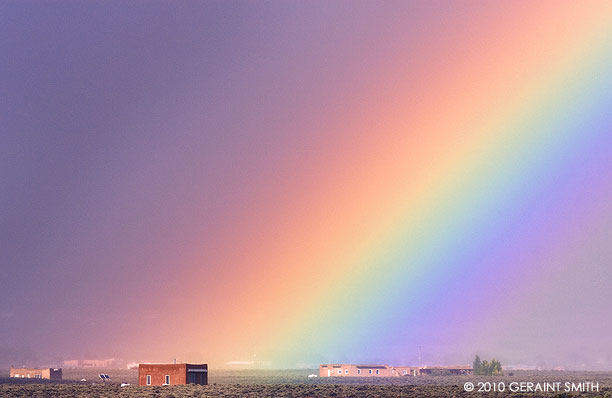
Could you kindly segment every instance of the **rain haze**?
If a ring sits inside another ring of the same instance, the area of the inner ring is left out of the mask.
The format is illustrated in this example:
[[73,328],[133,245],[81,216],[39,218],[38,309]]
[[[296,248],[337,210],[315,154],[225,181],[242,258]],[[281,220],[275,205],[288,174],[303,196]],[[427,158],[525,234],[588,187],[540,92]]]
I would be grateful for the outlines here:
[[328,363],[466,364],[476,355],[499,358],[504,365],[612,371],[612,77],[611,8],[593,9],[565,3],[545,10],[522,2],[243,2],[237,1],[63,2],[3,1],[0,9],[0,366],[61,364],[63,360],[121,358],[127,361],[193,361],[222,366],[233,360],[274,368],[290,368]]

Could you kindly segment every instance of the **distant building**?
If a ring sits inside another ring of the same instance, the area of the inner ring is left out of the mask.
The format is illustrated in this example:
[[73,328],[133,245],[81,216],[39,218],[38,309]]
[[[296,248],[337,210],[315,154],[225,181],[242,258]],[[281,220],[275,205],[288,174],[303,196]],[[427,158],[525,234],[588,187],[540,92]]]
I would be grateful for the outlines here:
[[365,364],[361,365],[353,364],[321,364],[319,367],[319,377],[395,377],[429,375],[464,374],[471,374],[473,370],[470,365],[448,366],[425,366],[421,367],[409,366],[395,366],[375,364]]
[[424,366],[420,368],[420,374],[433,375],[453,375],[472,374],[474,369],[469,365],[452,365],[450,366]]
[[273,364],[269,361],[259,361],[237,360],[233,360],[225,363],[225,366],[229,368],[240,369],[258,368],[259,369],[269,367]]
[[137,370],[139,365],[138,363],[132,362],[133,363],[128,363],[126,366],[128,370]]
[[319,368],[319,377],[390,377],[413,376],[419,375],[419,367],[401,366],[394,366],[375,364],[322,364]]
[[524,365],[521,364],[517,365],[507,365],[503,366],[503,369],[508,371],[519,370],[540,371],[545,369],[543,369],[537,366],[529,365]]
[[204,385],[208,385],[208,368],[207,364],[139,364],[138,369],[139,373],[138,382],[139,386],[155,385],[153,386],[168,385],[195,384]]
[[63,361],[63,368],[112,368],[117,366],[115,358],[109,358],[111,359],[100,360],[90,359],[69,360]]
[[60,381],[62,380],[62,368],[16,368],[10,367],[10,378],[27,378],[44,379]]

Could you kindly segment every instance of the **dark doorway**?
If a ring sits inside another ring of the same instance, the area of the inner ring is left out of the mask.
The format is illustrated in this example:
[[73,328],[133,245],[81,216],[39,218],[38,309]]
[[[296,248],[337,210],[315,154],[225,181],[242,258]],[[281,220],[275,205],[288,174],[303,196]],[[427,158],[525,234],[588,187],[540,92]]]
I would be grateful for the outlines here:
[[188,371],[187,383],[189,384],[193,384],[206,385],[207,383],[207,373],[205,372],[198,372]]

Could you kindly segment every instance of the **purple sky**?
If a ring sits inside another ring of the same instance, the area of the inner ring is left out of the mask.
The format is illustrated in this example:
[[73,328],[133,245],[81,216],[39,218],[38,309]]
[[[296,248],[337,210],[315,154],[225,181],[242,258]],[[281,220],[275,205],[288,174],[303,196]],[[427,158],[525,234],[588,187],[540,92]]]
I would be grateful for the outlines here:
[[[502,26],[498,38],[480,37],[512,10],[514,19],[527,8],[513,3],[394,2],[126,1],[6,1],[0,2],[0,322],[0,368],[12,364],[51,365],[75,358],[158,359],[184,347],[152,348],[135,338],[163,322],[190,325],[190,312],[173,311],[201,292],[233,292],[231,272],[242,287],[260,271],[244,265],[260,254],[308,235],[281,236],[311,210],[309,199],[325,197],[324,182],[355,182],[349,165],[379,165],[386,155],[374,150],[393,146],[394,133],[418,119],[447,109],[419,109],[439,82],[465,58],[468,65],[497,40],[505,44]],[[536,362],[602,369],[612,366],[609,338],[612,229],[610,166],[609,113],[592,106],[593,131],[573,153],[576,168],[553,167],[549,174],[543,161],[541,191],[525,189],[519,180],[515,194],[524,206],[509,207],[506,229],[482,238],[487,225],[473,231],[474,237],[458,236],[456,247],[446,249],[444,255],[469,258],[462,264],[477,274],[480,259],[492,259],[514,247],[533,247],[534,253],[513,253],[530,279],[509,289],[532,307],[525,313],[502,299],[503,311],[484,305],[473,312],[481,315],[495,337],[480,344],[483,353]],[[354,201],[331,198],[325,204],[333,216],[360,199],[373,197],[366,180]],[[303,224],[317,233],[317,227],[331,225],[320,236],[346,220],[332,218]],[[167,324],[147,338],[162,344],[174,331]],[[460,316],[440,302],[422,310],[436,309],[461,324]],[[558,258],[566,241],[577,246],[573,258]],[[530,281],[543,281],[560,286],[543,294]],[[516,273],[509,268],[484,273],[489,280]],[[444,360],[446,347],[426,347],[432,357]],[[574,213],[569,217],[547,212],[546,195],[552,194],[550,208]],[[542,32],[571,29],[551,19]],[[449,344],[448,361],[461,361],[464,355]],[[565,316],[577,320],[558,331],[554,322]],[[490,58],[491,76],[508,66]],[[486,91],[487,73],[470,77]],[[211,308],[210,323],[227,319]],[[444,146],[432,139],[433,154],[444,153]],[[429,310],[431,326],[444,321]],[[399,324],[403,313],[392,312],[388,317]],[[463,276],[449,273],[448,286]],[[431,147],[414,149],[416,158]],[[444,276],[431,282],[443,287]],[[550,256],[535,252],[549,248]],[[496,290],[492,284],[480,293]],[[568,350],[556,350],[566,341]]]

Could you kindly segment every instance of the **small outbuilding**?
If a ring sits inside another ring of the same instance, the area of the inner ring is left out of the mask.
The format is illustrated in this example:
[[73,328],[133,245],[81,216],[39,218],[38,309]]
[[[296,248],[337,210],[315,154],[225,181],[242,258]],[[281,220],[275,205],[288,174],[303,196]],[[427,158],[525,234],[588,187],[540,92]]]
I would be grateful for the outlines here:
[[139,386],[146,386],[179,385],[190,384],[208,385],[208,368],[207,364],[184,364],[139,364],[138,368],[139,374]]
[[10,367],[10,378],[26,378],[45,379],[58,381],[62,381],[62,368],[18,368]]

